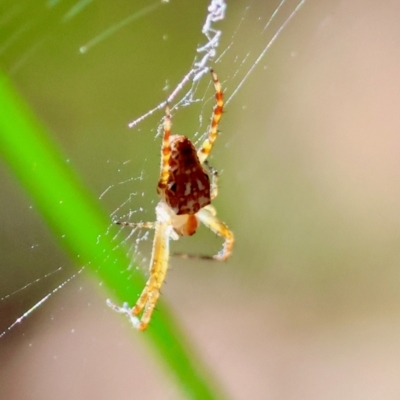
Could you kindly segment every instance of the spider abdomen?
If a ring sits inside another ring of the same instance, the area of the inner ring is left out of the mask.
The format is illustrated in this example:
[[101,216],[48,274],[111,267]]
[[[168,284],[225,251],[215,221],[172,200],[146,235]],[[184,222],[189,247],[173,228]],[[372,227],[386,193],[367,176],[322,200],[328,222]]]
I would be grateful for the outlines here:
[[188,214],[192,215],[196,213],[211,202],[210,189],[210,180],[208,175],[201,165],[195,148],[191,142],[187,137],[180,135],[172,135],[170,138],[171,153],[169,161],[169,175],[164,194],[164,200],[169,205],[176,215]]

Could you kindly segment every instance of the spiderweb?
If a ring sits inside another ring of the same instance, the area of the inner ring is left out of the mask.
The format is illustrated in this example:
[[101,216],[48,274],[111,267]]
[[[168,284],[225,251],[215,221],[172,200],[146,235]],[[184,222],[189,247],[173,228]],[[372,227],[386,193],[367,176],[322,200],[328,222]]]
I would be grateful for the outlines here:
[[[195,1],[116,0],[111,2],[87,0],[3,0],[0,5],[0,66],[45,125],[71,165],[108,215],[109,229],[104,233],[133,260],[121,274],[128,279],[148,272],[153,232],[116,228],[113,220],[154,221],[164,106],[168,99],[172,110],[172,132],[186,135],[198,145],[204,138],[215,97],[207,68],[211,67],[219,74],[227,106],[210,162],[220,175],[219,195],[214,204],[220,218],[228,224],[236,238],[232,259],[223,265],[172,258],[162,298],[169,304],[197,346],[231,389],[231,398],[293,398],[304,392],[304,398],[342,397],[354,398],[354,393],[396,392],[398,323],[398,166],[398,45],[398,3],[283,0]],[[64,238],[53,238],[32,202],[26,198],[6,165],[1,163],[0,316],[0,399],[51,398],[180,398],[158,375],[147,354],[141,354],[144,335],[128,335],[137,346],[127,345],[120,331],[125,328],[132,334],[128,321],[110,310],[104,301],[114,295],[96,287],[102,283],[88,278],[89,267],[73,268],[70,259],[55,245]],[[172,251],[214,255],[221,247],[220,239],[200,228],[195,236],[171,243]],[[154,313],[153,326],[166,314]],[[73,392],[79,384],[87,384],[81,392]],[[13,385],[14,397],[4,389]],[[109,362],[97,361],[99,353]]]
[[[256,68],[265,68],[267,53],[303,6],[305,1],[280,0],[261,7],[262,13],[254,16],[255,9],[261,9],[252,2],[232,4],[223,0],[212,0],[208,5],[204,2],[193,13],[190,31],[198,33],[190,36],[190,47],[178,62],[173,46],[184,45],[185,33],[178,40],[172,36],[177,32],[166,29],[158,45],[162,54],[161,68],[142,66],[139,75],[144,77],[141,91],[132,93],[130,88],[124,94],[126,101],[121,111],[116,109],[99,110],[92,118],[92,125],[84,128],[97,131],[103,121],[97,118],[105,111],[110,117],[110,123],[120,136],[114,148],[108,148],[109,154],[99,148],[100,154],[91,171],[106,170],[112,184],[106,184],[98,179],[97,172],[88,172],[86,179],[94,192],[100,193],[99,198],[110,211],[110,221],[121,219],[136,221],[154,219],[154,209],[157,199],[153,188],[157,180],[159,157],[159,136],[162,130],[163,110],[167,100],[171,107],[175,124],[181,127],[185,124],[197,144],[204,138],[211,113],[214,95],[209,75],[210,66],[217,71],[224,89],[226,106],[236,99]],[[113,83],[119,82],[122,88],[125,82],[114,77],[121,71],[125,79],[139,57],[127,57],[139,47],[146,49],[155,45],[143,43],[143,37],[158,33],[148,27],[153,16],[166,21],[179,10],[179,4],[158,1],[133,10],[124,5],[117,11],[99,19],[85,31],[73,34],[74,25],[92,13],[107,13],[111,10],[95,9],[91,1],[61,3],[49,0],[29,14],[30,2],[3,4],[0,13],[0,24],[4,27],[0,48],[2,66],[36,105],[37,112],[51,125],[53,118],[62,120],[74,114],[73,101],[67,100],[68,109],[64,109],[62,97],[56,100],[57,105],[40,98],[34,81],[41,56],[59,52],[60,45],[67,54],[74,54],[71,64],[79,63],[76,73],[104,61],[104,52],[109,50],[111,59],[118,46],[125,46],[124,52],[127,56],[120,65],[109,62],[109,73],[114,74]],[[11,318],[4,318],[0,327],[0,337],[7,333],[80,274],[84,267],[74,274],[64,267],[69,262],[59,255],[60,261],[45,260],[49,267],[41,272],[30,273],[23,284],[11,289],[3,287],[0,301],[6,309],[14,298],[22,304],[11,312]],[[151,242],[151,232],[121,230],[114,238],[117,247],[125,246],[135,262],[147,269]],[[84,148],[90,148],[92,154],[96,152],[98,141],[84,137],[72,137],[65,130],[58,139],[67,150],[84,141]],[[37,259],[49,249],[40,238],[39,244],[33,243],[24,257]],[[82,90],[88,91],[100,82],[107,88],[107,70],[98,82],[86,81]],[[68,98],[81,94],[67,90],[68,82],[57,82],[58,90]],[[118,146],[123,148],[131,146],[139,151],[137,156],[126,158],[127,152],[117,153]],[[36,293],[33,301],[28,294],[35,285],[43,285],[45,294]],[[60,57],[46,74],[46,85],[53,85],[51,70],[63,61]],[[87,165],[82,154],[76,153],[75,162],[84,170]],[[238,133],[232,132],[229,136],[224,134],[219,140],[227,145]],[[79,107],[79,115],[83,108],[90,113],[89,97]],[[120,121],[130,122],[128,134]],[[142,94],[155,88],[153,95],[147,97]],[[29,260],[20,261],[29,269]],[[182,32],[189,28],[179,19],[182,24]],[[57,32],[57,41],[51,37],[52,32]],[[130,40],[118,42],[122,35]],[[135,115],[141,108],[145,110],[142,114]],[[123,144],[124,139],[128,139],[131,144]],[[244,37],[249,42],[243,47]],[[146,105],[139,103],[145,97]],[[134,76],[133,81],[138,83],[138,77]],[[8,222],[11,230],[13,222]],[[159,70],[161,78],[156,77]],[[119,101],[125,101],[122,95]]]

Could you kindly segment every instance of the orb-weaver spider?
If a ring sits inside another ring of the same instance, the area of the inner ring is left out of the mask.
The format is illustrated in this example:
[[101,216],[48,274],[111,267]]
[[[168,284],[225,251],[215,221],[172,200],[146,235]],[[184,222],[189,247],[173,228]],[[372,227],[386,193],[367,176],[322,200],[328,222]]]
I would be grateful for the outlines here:
[[[121,308],[108,301],[108,305],[116,311],[128,315],[134,327],[142,331],[146,329],[160,294],[160,290],[167,272],[169,257],[169,239],[177,240],[181,236],[189,236],[195,234],[200,221],[218,235],[225,239],[222,250],[217,255],[202,258],[209,258],[217,260],[225,260],[231,255],[234,239],[233,234],[225,224],[216,217],[216,209],[209,204],[217,195],[218,191],[217,180],[218,176],[216,171],[207,163],[207,158],[218,135],[218,126],[223,110],[223,96],[220,83],[215,72],[211,70],[212,77],[216,95],[216,100],[207,137],[198,151],[187,137],[180,135],[170,135],[171,121],[170,109],[167,103],[165,110],[164,129],[161,152],[161,170],[157,190],[160,200],[156,207],[156,221],[135,223],[121,221],[116,223],[133,228],[147,228],[155,230],[152,253],[150,264],[150,275],[144,288],[134,307],[130,308],[126,302]],[[203,166],[203,164],[211,175],[211,182],[208,174]],[[142,316],[137,318],[141,312]]]

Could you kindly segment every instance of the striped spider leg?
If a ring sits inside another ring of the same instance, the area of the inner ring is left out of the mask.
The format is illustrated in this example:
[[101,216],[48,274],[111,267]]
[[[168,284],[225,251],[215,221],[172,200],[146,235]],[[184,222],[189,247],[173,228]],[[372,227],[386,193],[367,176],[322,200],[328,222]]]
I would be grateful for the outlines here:
[[[202,257],[224,261],[231,255],[234,239],[233,234],[225,224],[217,218],[215,209],[210,203],[218,194],[217,173],[207,162],[207,158],[218,135],[218,126],[223,110],[223,96],[220,83],[215,72],[211,70],[212,78],[216,94],[216,100],[207,137],[198,151],[187,137],[180,135],[171,135],[171,117],[168,103],[165,109],[164,130],[162,142],[160,175],[157,190],[160,200],[156,207],[156,221],[139,223],[116,222],[121,225],[133,228],[146,228],[155,230],[150,267],[150,273],[146,284],[134,307],[130,308],[126,303],[121,307],[115,305],[108,300],[108,305],[116,311],[128,315],[135,328],[144,331],[148,325],[160,294],[160,290],[166,275],[170,255],[169,246],[170,239],[178,240],[180,236],[192,236],[196,231],[200,222],[224,239],[223,248],[219,253],[211,257]],[[211,174],[211,181],[207,172]]]

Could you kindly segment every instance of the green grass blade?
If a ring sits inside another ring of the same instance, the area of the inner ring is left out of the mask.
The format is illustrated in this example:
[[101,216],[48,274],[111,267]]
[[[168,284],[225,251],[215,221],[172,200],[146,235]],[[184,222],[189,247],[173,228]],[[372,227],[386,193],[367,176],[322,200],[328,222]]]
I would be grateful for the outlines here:
[[[79,181],[46,132],[33,113],[15,91],[5,75],[0,70],[0,154],[11,168],[45,220],[61,243],[69,252],[79,265],[86,265],[114,294],[116,299],[121,302],[126,301],[133,304],[144,283],[143,277],[137,276],[129,279],[123,272],[130,261],[122,248],[115,249],[116,243],[112,242],[111,235],[105,235],[110,226],[110,221],[97,202]],[[221,399],[225,398],[218,390],[210,374],[199,360],[172,316],[162,302],[158,307],[159,311],[152,321],[150,328],[144,334],[132,329],[132,334],[142,336],[149,344],[167,369],[184,392],[186,398],[195,399]]]

